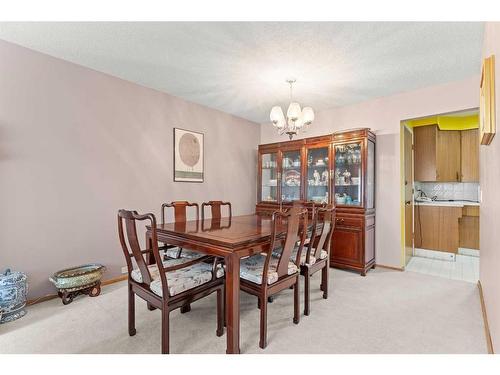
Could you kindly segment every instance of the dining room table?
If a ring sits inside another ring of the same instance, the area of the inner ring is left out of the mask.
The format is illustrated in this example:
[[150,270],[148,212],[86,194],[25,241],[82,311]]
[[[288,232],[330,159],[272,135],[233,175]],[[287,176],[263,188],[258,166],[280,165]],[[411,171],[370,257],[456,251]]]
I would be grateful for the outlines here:
[[[197,251],[206,254],[224,258],[225,268],[226,320],[227,354],[240,354],[240,260],[245,257],[269,251],[272,220],[271,216],[263,214],[246,215],[227,217],[216,219],[195,220],[172,223],[157,224],[156,228],[158,241],[163,243]],[[148,226],[146,233],[146,243],[151,249],[152,231]],[[277,223],[277,233],[283,235],[286,231],[285,223]]]

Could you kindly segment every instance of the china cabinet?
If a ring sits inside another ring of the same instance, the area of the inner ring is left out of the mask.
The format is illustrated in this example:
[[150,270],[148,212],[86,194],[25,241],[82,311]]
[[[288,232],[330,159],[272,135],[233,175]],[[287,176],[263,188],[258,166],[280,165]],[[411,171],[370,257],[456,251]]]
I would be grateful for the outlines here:
[[332,240],[330,255],[330,266],[358,271],[363,275],[375,264],[375,147],[376,139],[374,133],[367,129],[355,129],[323,136],[263,145],[259,145],[258,168],[258,197],[256,211],[260,213],[270,213],[281,208],[285,208],[298,200],[305,202],[308,207],[312,207],[312,203],[334,203],[337,209],[336,225]]

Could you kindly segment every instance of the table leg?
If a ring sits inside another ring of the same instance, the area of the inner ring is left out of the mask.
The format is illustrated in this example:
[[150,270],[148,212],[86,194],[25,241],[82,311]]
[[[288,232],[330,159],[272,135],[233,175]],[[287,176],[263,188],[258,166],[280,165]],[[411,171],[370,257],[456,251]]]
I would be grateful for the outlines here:
[[233,253],[225,258],[226,268],[226,297],[227,341],[227,347],[226,354],[240,354],[239,341],[240,319],[240,304],[239,300],[240,290],[240,260],[237,254]]

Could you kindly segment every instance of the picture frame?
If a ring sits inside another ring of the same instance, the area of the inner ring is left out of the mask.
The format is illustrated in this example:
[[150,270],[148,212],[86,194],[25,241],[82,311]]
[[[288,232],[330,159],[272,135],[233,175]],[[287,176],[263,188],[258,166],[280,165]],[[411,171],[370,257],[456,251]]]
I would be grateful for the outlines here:
[[480,133],[480,145],[489,145],[492,141],[496,133],[496,117],[495,110],[496,106],[495,97],[495,56],[491,55],[490,57],[484,59],[483,61],[480,85],[480,121],[479,125]]
[[174,128],[174,182],[189,182],[200,183],[204,182],[204,134],[180,128]]

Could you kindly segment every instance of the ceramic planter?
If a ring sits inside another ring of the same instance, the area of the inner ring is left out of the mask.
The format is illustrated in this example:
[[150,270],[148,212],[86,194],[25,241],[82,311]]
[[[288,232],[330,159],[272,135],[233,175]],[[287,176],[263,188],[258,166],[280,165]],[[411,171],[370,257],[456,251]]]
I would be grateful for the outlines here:
[[51,277],[49,279],[55,286],[58,290],[59,298],[60,296],[64,305],[68,304],[72,302],[74,297],[80,294],[87,294],[92,297],[97,297],[100,293],[100,284],[102,275],[106,269],[103,265],[97,264],[88,264],[84,265],[62,270],[57,272]]
[[25,308],[26,304],[28,287],[27,282],[27,277],[24,273],[18,272],[12,272],[9,268],[6,271],[0,274],[0,323],[6,323],[18,319],[26,314]]

